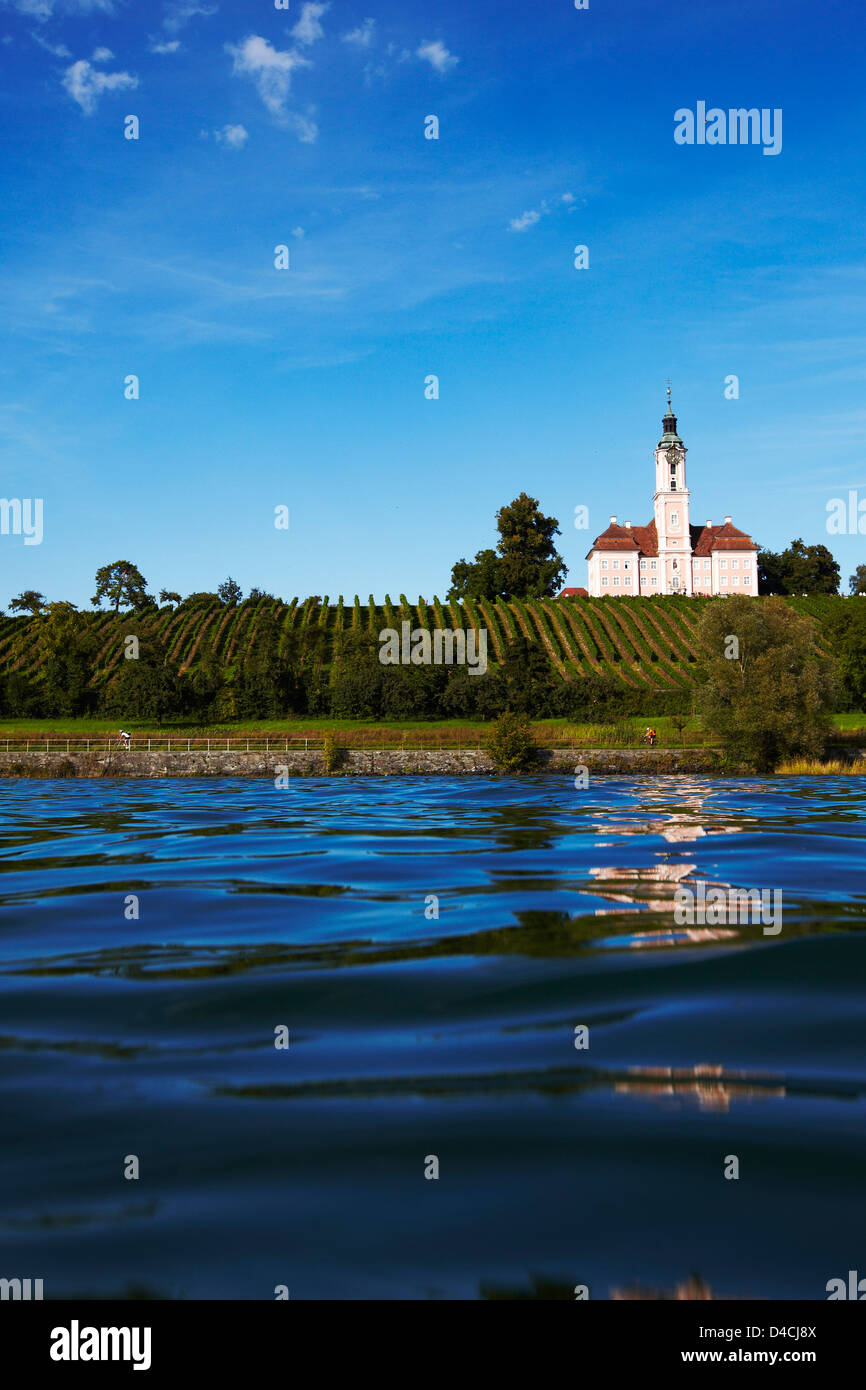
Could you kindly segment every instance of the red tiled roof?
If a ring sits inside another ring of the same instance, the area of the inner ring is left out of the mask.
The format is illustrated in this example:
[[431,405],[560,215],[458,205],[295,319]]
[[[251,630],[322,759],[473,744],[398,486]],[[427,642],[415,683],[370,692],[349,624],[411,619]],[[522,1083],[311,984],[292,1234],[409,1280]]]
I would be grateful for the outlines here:
[[[642,556],[658,556],[658,541],[656,525],[654,520],[647,525],[627,527],[612,522],[596,539],[586,559],[595,551],[608,552],[639,552]],[[747,534],[727,522],[720,525],[706,526],[690,525],[690,537],[693,554],[697,556],[708,556],[713,551],[757,551],[758,547]]]
[[693,553],[698,556],[707,556],[713,551],[739,551],[748,550],[757,551],[758,547],[747,534],[734,527],[729,521],[721,525],[711,526],[690,526]]
[[583,587],[567,587],[562,590],[558,597],[573,597],[577,596],[582,597],[589,597],[588,590]]

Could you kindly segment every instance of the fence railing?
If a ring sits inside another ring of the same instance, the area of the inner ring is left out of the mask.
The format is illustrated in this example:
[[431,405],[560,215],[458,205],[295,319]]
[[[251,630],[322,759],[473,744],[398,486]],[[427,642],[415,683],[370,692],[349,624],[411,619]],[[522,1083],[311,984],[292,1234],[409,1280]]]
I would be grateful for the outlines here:
[[[115,737],[0,737],[0,751],[19,752],[121,754],[125,752],[218,753],[276,753],[323,751],[324,735],[255,735],[236,737],[188,737],[172,735],[131,736],[128,746]],[[468,731],[410,731],[404,736],[397,731],[344,731],[336,735],[336,745],[349,751],[385,752],[390,751],[432,751],[483,752],[483,744],[478,735]],[[646,748],[646,744],[639,734],[619,735],[607,730],[590,730],[571,733],[544,730],[534,732],[534,742],[542,749],[555,750]],[[711,747],[700,731],[689,731],[684,740],[677,736],[658,737],[654,746],[660,750]]]

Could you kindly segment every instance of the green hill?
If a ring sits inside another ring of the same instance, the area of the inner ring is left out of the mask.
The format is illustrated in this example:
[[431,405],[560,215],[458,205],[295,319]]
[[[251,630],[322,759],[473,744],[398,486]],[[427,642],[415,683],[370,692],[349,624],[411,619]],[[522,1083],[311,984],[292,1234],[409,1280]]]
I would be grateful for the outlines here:
[[[326,683],[342,639],[348,634],[365,635],[375,645],[381,629],[409,622],[413,628],[487,629],[488,660],[495,672],[515,639],[526,638],[545,654],[558,681],[579,684],[588,677],[633,695],[636,708],[653,708],[653,695],[690,696],[698,680],[701,652],[697,629],[705,604],[724,600],[675,597],[490,601],[445,602],[436,597],[409,602],[404,594],[396,603],[387,595],[382,603],[308,598],[287,603],[266,599],[228,607],[205,595],[176,607],[154,608],[136,614],[84,613],[81,620],[88,639],[87,689],[101,706],[124,671],[124,639],[135,634],[143,645],[156,639],[177,677],[191,684],[198,673],[215,673],[225,689],[241,681],[253,660],[261,664],[263,640],[268,661]],[[10,689],[15,679],[40,685],[45,659],[40,647],[40,618],[2,616],[0,620],[0,675]],[[789,599],[794,608],[822,622],[834,607],[851,601],[840,597]],[[671,709],[681,701],[661,702]]]

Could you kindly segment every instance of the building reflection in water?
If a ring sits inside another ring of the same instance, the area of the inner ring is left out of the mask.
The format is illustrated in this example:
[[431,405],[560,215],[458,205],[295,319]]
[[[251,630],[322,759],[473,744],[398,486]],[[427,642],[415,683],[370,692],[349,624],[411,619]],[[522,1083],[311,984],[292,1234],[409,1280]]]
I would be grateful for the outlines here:
[[636,1067],[628,1069],[633,1080],[615,1082],[615,1093],[643,1095],[686,1102],[695,1102],[702,1111],[727,1112],[734,1101],[751,1101],[783,1098],[787,1095],[786,1087],[771,1077],[764,1078],[745,1072],[729,1072],[720,1064],[700,1064],[690,1067]]

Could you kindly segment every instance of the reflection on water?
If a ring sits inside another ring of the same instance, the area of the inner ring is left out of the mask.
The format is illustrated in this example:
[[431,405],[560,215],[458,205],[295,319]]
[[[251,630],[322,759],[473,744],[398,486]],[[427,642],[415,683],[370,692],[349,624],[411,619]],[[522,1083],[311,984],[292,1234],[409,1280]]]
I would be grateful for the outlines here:
[[[834,1269],[856,1267],[866,1234],[861,1197],[866,1144],[866,949],[863,876],[866,794],[848,779],[717,782],[701,778],[595,779],[587,791],[550,776],[520,780],[300,779],[284,792],[263,781],[4,783],[0,815],[0,1098],[4,1117],[0,1234],[7,1271],[38,1269],[48,1296],[270,1298],[279,1282],[296,1298],[574,1298],[577,1284],[604,1298],[822,1297]],[[678,886],[781,889],[786,911],[780,936],[765,938],[760,925],[677,927],[672,916]],[[121,1173],[128,1153],[142,1161],[133,1200]],[[743,1162],[739,1181],[723,1180],[723,1156],[734,1152]],[[439,1180],[423,1177],[428,1154],[440,1158]],[[277,1027],[290,1029],[290,1048],[274,1049]],[[575,1046],[576,1028],[588,1029],[588,1048]]]

